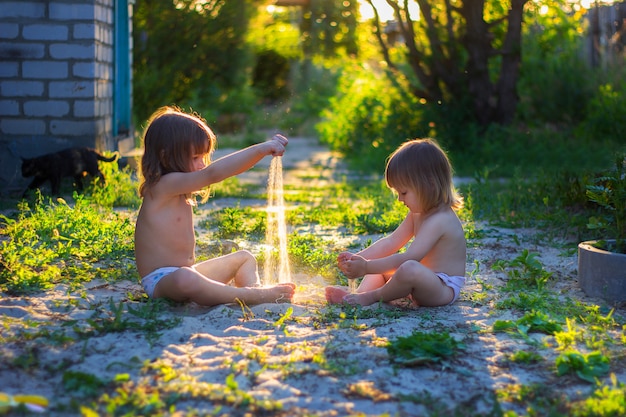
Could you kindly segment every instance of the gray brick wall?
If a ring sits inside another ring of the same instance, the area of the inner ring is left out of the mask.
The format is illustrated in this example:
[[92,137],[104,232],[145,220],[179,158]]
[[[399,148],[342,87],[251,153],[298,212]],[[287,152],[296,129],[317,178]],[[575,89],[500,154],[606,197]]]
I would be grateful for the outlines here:
[[117,149],[116,138],[112,138],[114,53],[114,0],[0,0],[0,193],[14,186],[23,187],[19,166],[20,157],[31,157],[71,146],[89,146],[101,149]]

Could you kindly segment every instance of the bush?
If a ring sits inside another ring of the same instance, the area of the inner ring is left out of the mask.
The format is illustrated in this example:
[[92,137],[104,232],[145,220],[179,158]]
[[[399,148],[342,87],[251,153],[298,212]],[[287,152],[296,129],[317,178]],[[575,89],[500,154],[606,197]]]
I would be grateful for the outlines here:
[[429,132],[427,123],[422,122],[421,111],[422,105],[412,96],[405,94],[391,84],[383,74],[377,74],[362,67],[354,66],[345,68],[339,81],[337,95],[330,100],[330,105],[322,114],[322,120],[317,126],[321,141],[344,154],[352,168],[365,171],[381,172],[384,168],[384,162],[390,153],[400,144],[409,139],[427,136]]
[[618,81],[613,84],[609,83],[600,86],[594,96],[590,101],[587,107],[587,116],[583,123],[579,126],[579,133],[582,137],[586,137],[600,141],[610,141],[618,144],[626,135],[626,82],[622,81]]

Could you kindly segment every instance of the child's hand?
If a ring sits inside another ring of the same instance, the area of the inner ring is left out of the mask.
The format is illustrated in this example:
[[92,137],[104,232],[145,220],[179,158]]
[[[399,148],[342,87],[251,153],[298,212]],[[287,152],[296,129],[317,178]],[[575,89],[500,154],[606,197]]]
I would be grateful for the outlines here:
[[353,254],[349,252],[342,252],[338,255],[337,262],[338,267],[345,275],[346,273],[345,269],[346,267],[347,261],[351,258]]
[[349,258],[339,261],[339,266],[342,271],[348,278],[353,279],[366,275],[367,265],[367,260],[360,255],[350,254],[348,252]]
[[352,253],[348,252],[341,252],[338,256],[338,264],[340,265],[351,258],[353,255]]
[[271,146],[269,153],[273,156],[281,156],[284,154],[286,145],[288,144],[288,139],[284,136],[280,134],[275,134],[270,140],[266,142]]

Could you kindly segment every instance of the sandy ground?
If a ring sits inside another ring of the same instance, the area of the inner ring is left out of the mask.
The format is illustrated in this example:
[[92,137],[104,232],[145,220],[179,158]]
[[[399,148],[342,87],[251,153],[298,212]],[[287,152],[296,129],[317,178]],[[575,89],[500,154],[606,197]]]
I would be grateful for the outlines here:
[[[573,398],[588,395],[591,385],[571,376],[556,377],[554,338],[537,332],[526,338],[491,331],[495,320],[516,320],[524,314],[514,310],[496,310],[497,288],[505,282],[505,274],[489,268],[496,259],[513,259],[525,249],[539,253],[544,268],[554,274],[551,286],[560,297],[602,304],[601,300],[588,299],[576,285],[577,254],[539,243],[537,230],[509,230],[481,224],[482,236],[470,242],[467,261],[468,281],[457,304],[439,308],[403,309],[391,306],[371,306],[358,313],[326,305],[323,295],[324,279],[295,271],[293,279],[299,286],[294,304],[266,304],[250,307],[230,305],[207,308],[194,305],[166,305],[156,318],[131,313],[141,310],[142,303],[135,301],[143,292],[138,283],[127,281],[110,284],[93,280],[83,292],[69,293],[65,285],[32,297],[0,297],[0,316],[5,327],[0,327],[1,338],[10,337],[25,323],[37,323],[49,333],[48,339],[4,339],[0,347],[0,391],[43,395],[51,401],[50,416],[78,415],[64,407],[74,401],[89,406],[80,387],[69,387],[63,377],[78,372],[96,376],[113,398],[121,398],[110,387],[118,374],[127,374],[126,390],[132,393],[159,394],[162,399],[177,391],[175,410],[196,409],[198,415],[264,415],[304,416],[389,415],[405,416],[452,415],[454,409],[462,415],[486,414],[493,411],[496,391],[537,384]],[[448,333],[465,347],[455,355],[438,363],[410,367],[396,366],[387,352],[386,343],[416,331]],[[283,161],[286,182],[307,180],[312,186],[345,174],[336,156],[306,139],[294,139]],[[157,330],[158,336],[146,329],[96,332],[86,338],[78,338],[75,330],[89,328],[98,319],[115,317],[118,305],[123,307],[122,319],[140,323],[175,320],[175,327]],[[538,353],[544,359],[530,366],[510,362],[507,356],[521,350]],[[524,402],[501,400],[502,407],[524,413]],[[618,364],[611,367],[619,381],[626,382],[624,367]],[[242,181],[256,181],[260,170],[240,176]],[[151,415],[145,410],[127,415]]]

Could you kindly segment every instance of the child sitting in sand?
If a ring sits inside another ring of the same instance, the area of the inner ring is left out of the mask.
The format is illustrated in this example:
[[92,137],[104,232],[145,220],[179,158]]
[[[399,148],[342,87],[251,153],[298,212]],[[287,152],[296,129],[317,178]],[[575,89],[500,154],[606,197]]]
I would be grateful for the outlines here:
[[[456,301],[465,282],[466,244],[463,228],[454,210],[462,207],[462,199],[456,192],[452,182],[452,168],[446,154],[433,140],[427,139],[404,142],[391,156],[387,164],[385,175],[387,185],[398,194],[398,199],[408,207],[409,213],[395,231],[356,254],[345,252],[338,255],[338,266],[349,279],[364,277],[355,293],[351,294],[343,287],[327,287],[325,291],[327,302],[369,305],[382,301],[387,302],[409,296],[420,306],[444,306]],[[404,253],[398,251],[414,238]]]
[[204,203],[208,198],[208,186],[245,171],[253,166],[267,155],[279,156],[284,153],[288,140],[280,135],[275,135],[271,140],[245,148],[210,163],[210,157],[216,145],[216,137],[203,119],[196,115],[186,113],[174,107],[162,107],[151,116],[143,137],[144,153],[141,162],[142,181],[140,187],[140,194],[143,199],[136,223],[135,236],[136,265],[146,292],[151,298],[165,297],[175,301],[191,301],[201,305],[210,306],[238,301],[248,304],[289,301],[293,298],[295,285],[283,284],[261,288],[256,260],[252,254],[242,250],[195,264],[195,237],[192,214],[196,194],[200,195]]

